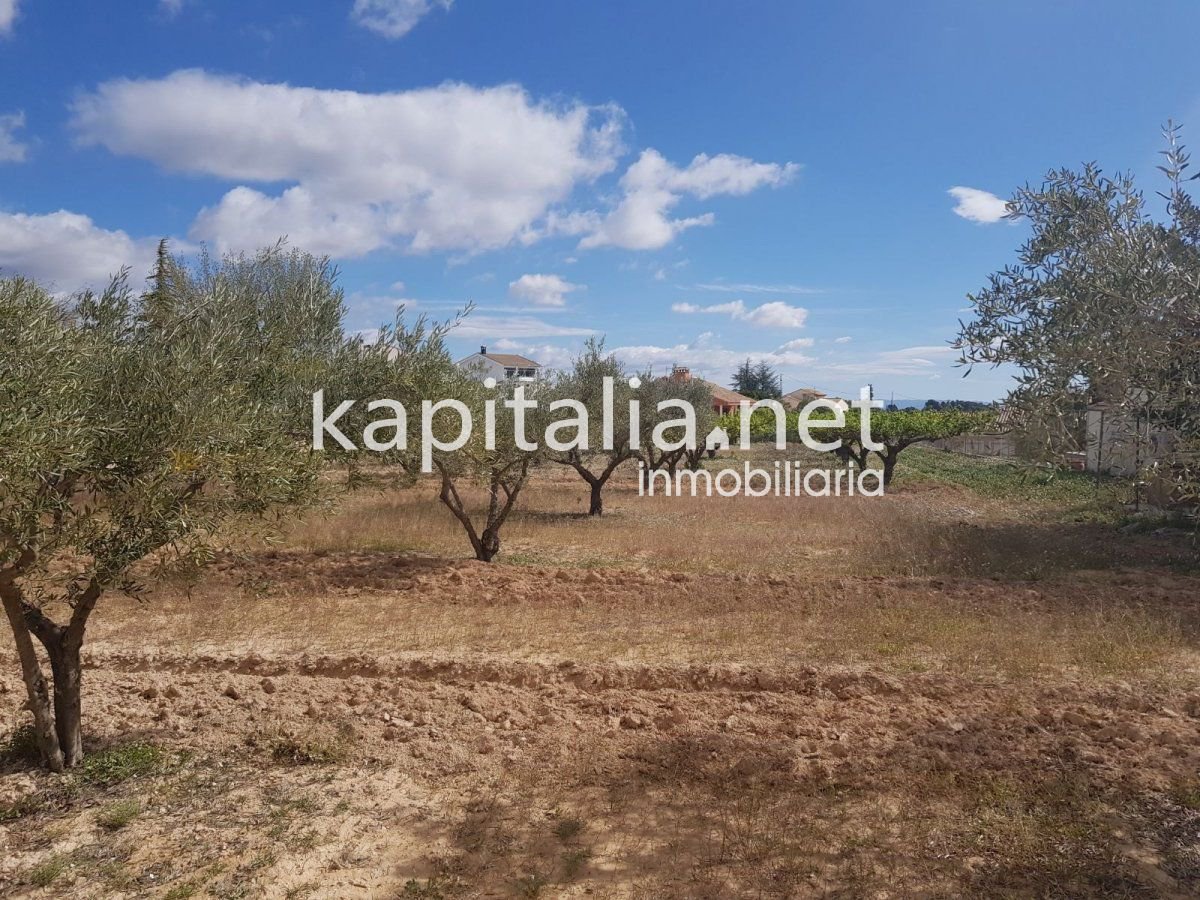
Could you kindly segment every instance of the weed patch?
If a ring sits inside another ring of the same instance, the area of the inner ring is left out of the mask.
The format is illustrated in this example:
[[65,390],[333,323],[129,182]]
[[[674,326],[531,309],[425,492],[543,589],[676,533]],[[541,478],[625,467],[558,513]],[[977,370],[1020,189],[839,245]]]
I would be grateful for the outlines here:
[[57,854],[52,856],[30,869],[27,875],[28,882],[37,887],[47,887],[52,884],[66,872],[71,862],[70,856],[65,854]]
[[117,831],[129,825],[141,812],[141,803],[135,799],[127,799],[111,804],[100,811],[96,817],[97,824],[108,831]]
[[83,783],[97,787],[109,787],[127,780],[157,774],[165,769],[168,761],[167,755],[160,747],[144,742],[138,742],[106,749],[86,755],[75,776]]
[[343,726],[333,737],[310,736],[300,736],[280,734],[268,739],[267,747],[272,759],[279,763],[289,765],[326,765],[344,762],[349,756],[354,739],[353,731]]

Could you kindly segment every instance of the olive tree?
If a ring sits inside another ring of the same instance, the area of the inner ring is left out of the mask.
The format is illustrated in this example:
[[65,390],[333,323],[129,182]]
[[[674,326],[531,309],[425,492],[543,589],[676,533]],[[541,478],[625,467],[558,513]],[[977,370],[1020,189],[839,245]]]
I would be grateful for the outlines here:
[[703,459],[708,454],[707,439],[712,431],[718,427],[719,417],[714,408],[711,390],[705,383],[691,380],[688,384],[687,397],[694,407],[696,419],[696,445],[685,447],[682,460],[690,470],[702,469]]
[[[85,292],[64,302],[22,277],[0,280],[0,591],[14,641],[44,763],[55,772],[77,764],[83,755],[81,651],[90,618],[107,591],[135,591],[162,566],[202,556],[218,528],[310,502],[319,494],[319,464],[300,435],[309,412],[308,399],[342,345],[342,298],[329,262],[276,247],[254,256],[204,262],[191,272],[171,259],[163,247],[148,291],[134,292],[123,274],[100,293]],[[50,664],[48,683],[35,640]]]
[[[431,473],[439,483],[438,497],[464,529],[476,559],[490,562],[500,550],[500,533],[534,464],[542,459],[542,448],[524,449],[517,439],[518,416],[507,404],[536,385],[512,382],[489,386],[454,364],[445,345],[445,336],[473,309],[469,304],[453,321],[432,324],[423,316],[408,324],[401,309],[394,322],[381,328],[370,343],[354,345],[348,362],[335,368],[345,378],[339,385],[337,406],[323,397],[313,417],[314,434],[338,431],[333,440],[321,439],[320,449],[328,459],[348,465],[357,483],[366,480],[364,462],[373,474],[410,484]],[[540,442],[544,416],[539,410],[521,410],[521,431],[532,442]],[[471,491],[481,485],[488,495],[481,519]]]
[[[456,368],[445,380],[442,400],[453,400],[460,406],[436,409],[431,419],[432,433],[437,442],[430,449],[431,463],[440,481],[439,498],[463,527],[477,560],[490,563],[501,548],[501,533],[534,466],[544,459],[545,449],[542,440],[546,411],[541,403],[535,408],[512,408],[509,404],[537,401],[540,385],[509,380],[492,388]],[[486,502],[480,518],[463,488],[482,485],[486,493]],[[487,428],[489,403],[494,413],[494,429]]]
[[[639,403],[639,457],[643,464],[641,475],[644,484],[648,484],[651,473],[664,468],[672,481],[681,462],[686,462],[693,468],[698,466],[708,434],[716,423],[711,392],[704,382],[692,379],[654,378],[648,373],[640,377],[640,385],[636,393]],[[684,426],[677,424],[685,419],[685,409],[692,424],[693,440]]]
[[[633,457],[636,451],[630,446],[629,400],[634,394],[628,383],[629,377],[622,364],[612,355],[604,355],[604,339],[588,338],[579,357],[574,359],[571,370],[558,378],[553,393],[556,401],[573,401],[581,405],[587,416],[586,446],[577,446],[567,450],[549,452],[548,458],[554,462],[572,467],[589,486],[589,515],[598,516],[603,514],[603,490],[618,467]],[[604,386],[606,378],[611,379],[611,420],[610,447],[605,449],[604,418]]]
[[1040,185],[1022,187],[1008,203],[1009,217],[1027,224],[1030,233],[1015,263],[990,276],[988,286],[970,297],[975,317],[961,324],[958,342],[964,364],[1015,365],[1019,372],[1009,402],[1034,433],[1044,436],[1043,454],[1056,458],[1065,450],[1081,450],[1084,437],[1074,425],[1082,402],[1104,401],[1129,415],[1157,420],[1179,435],[1163,471],[1184,497],[1200,501],[1200,321],[1200,213],[1187,191],[1189,161],[1175,125],[1167,124],[1163,171],[1167,182],[1161,212],[1156,216],[1130,174],[1106,175],[1096,164],[1050,172]]

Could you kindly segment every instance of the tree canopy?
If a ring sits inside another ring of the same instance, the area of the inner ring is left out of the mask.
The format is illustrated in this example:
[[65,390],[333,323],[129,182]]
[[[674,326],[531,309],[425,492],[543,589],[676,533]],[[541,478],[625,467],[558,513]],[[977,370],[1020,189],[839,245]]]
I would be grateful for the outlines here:
[[754,400],[775,399],[782,395],[782,376],[763,360],[755,364],[748,358],[740,365],[732,377],[732,386],[735,391]]
[[1050,172],[1040,185],[1020,188],[1009,203],[1009,216],[1025,222],[1031,230],[1014,263],[991,276],[987,287],[970,297],[975,317],[961,324],[958,342],[964,364],[1014,365],[1018,368],[1017,385],[1008,400],[1034,432],[1044,436],[1042,450],[1048,457],[1083,448],[1077,413],[1084,404],[1098,402],[1148,415],[1173,429],[1178,435],[1169,458],[1160,462],[1163,475],[1175,483],[1181,495],[1200,500],[1200,469],[1197,442],[1200,430],[1200,213],[1187,191],[1190,164],[1176,126],[1167,125],[1161,170],[1167,179],[1160,210],[1153,209],[1128,173],[1107,176],[1096,164]]
[[[231,257],[187,270],[162,250],[148,290],[137,293],[122,274],[100,294],[85,292],[61,303],[40,286],[18,277],[0,281],[0,432],[0,598],[13,633],[44,762],[56,770],[77,764],[82,756],[80,654],[88,619],[107,590],[135,591],[150,569],[204,557],[218,528],[314,501],[319,493],[318,462],[301,439],[309,413],[309,390],[324,381],[341,343],[342,297],[328,261],[276,247],[252,257]],[[33,648],[40,641],[51,664],[53,697]]]

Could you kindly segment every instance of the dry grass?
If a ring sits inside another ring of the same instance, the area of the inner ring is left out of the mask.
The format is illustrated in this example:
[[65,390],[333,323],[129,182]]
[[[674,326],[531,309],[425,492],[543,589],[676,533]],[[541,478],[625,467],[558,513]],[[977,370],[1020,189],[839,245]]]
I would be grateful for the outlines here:
[[[568,469],[548,469],[534,475],[504,531],[502,560],[518,564],[665,569],[675,571],[787,574],[791,577],[952,575],[982,577],[1038,578],[1076,571],[1147,563],[1181,565],[1196,559],[1194,548],[1117,534],[1112,527],[1072,513],[1061,492],[1050,492],[1043,501],[998,499],[921,473],[900,479],[887,497],[783,497],[747,498],[638,496],[634,467],[626,465],[607,487],[605,516],[587,517],[587,487]],[[453,558],[469,552],[459,525],[437,501],[434,485],[427,481],[413,490],[361,494],[348,500],[338,513],[300,522],[284,536],[285,546],[319,552],[418,552]],[[751,457],[754,464],[770,469],[775,453]],[[483,494],[467,491],[468,502],[482,508]],[[807,460],[827,467],[827,460]]]
[[[1119,532],[1079,483],[1005,493],[1004,476],[957,463],[948,479],[931,456],[886,499],[639,499],[629,471],[610,487],[603,519],[586,518],[584,486],[567,470],[542,471],[526,490],[494,565],[467,560],[465,537],[430,489],[353,494],[336,510],[295,522],[275,544],[242,543],[193,582],[159,586],[141,601],[108,596],[90,632],[89,713],[105,742],[139,729],[171,750],[168,758],[143,740],[117,742],[74,778],[76,794],[51,803],[45,790],[12,810],[17,884],[78,896],[139,891],[169,896],[637,897],[914,896],[1178,896],[1200,885],[1196,768],[1200,763],[1200,579],[1192,547],[1182,535]],[[0,765],[18,766],[15,740]],[[80,821],[92,836],[76,847]],[[7,701],[9,720],[26,715]]]
[[1122,535],[1109,525],[1054,522],[1052,507],[982,498],[965,488],[925,481],[910,485],[885,498],[682,499],[638,497],[627,476],[611,486],[607,514],[596,520],[580,513],[587,496],[572,473],[558,469],[539,475],[523,496],[523,507],[506,530],[503,554],[490,566],[464,560],[465,536],[426,484],[403,492],[354,494],[337,512],[295,523],[277,547],[256,546],[222,561],[199,585],[161,589],[148,605],[113,597],[95,629],[93,647],[163,644],[185,652],[348,653],[654,663],[867,664],[897,670],[1003,671],[1012,674],[1075,670],[1100,676],[1122,676],[1193,668],[1200,614],[1182,598],[1200,588],[1200,579],[1178,570],[1187,543],[1148,535]]

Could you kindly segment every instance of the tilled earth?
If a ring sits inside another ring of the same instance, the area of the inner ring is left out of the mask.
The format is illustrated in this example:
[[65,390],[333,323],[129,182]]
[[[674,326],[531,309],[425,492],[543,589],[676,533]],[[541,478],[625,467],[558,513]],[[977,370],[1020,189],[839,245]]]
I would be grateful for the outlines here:
[[[896,665],[806,665],[790,661],[692,663],[518,658],[483,651],[323,652],[228,652],[180,651],[152,630],[139,643],[119,629],[98,638],[87,661],[86,712],[94,767],[63,777],[41,774],[22,757],[20,738],[10,741],[0,773],[0,892],[7,896],[418,897],[1195,896],[1200,890],[1200,680],[1185,670],[1105,677],[1066,670],[1021,676]],[[446,585],[508,587],[521,579],[593,591],[602,581],[643,594],[674,577],[612,572],[596,577],[467,567]],[[22,697],[12,657],[0,658],[0,722],[20,725]],[[1185,605],[1197,581],[1183,577],[1158,581],[1162,599]],[[728,579],[759,597],[798,590],[783,583]],[[869,598],[915,587],[876,579],[857,586]],[[1036,589],[995,584],[995,603]],[[936,590],[970,596],[972,585],[938,582]],[[1035,591],[1056,596],[1068,586],[1042,585]],[[336,626],[313,620],[314,634]],[[400,606],[400,594],[375,599]],[[538,603],[537,593],[508,602]]]

